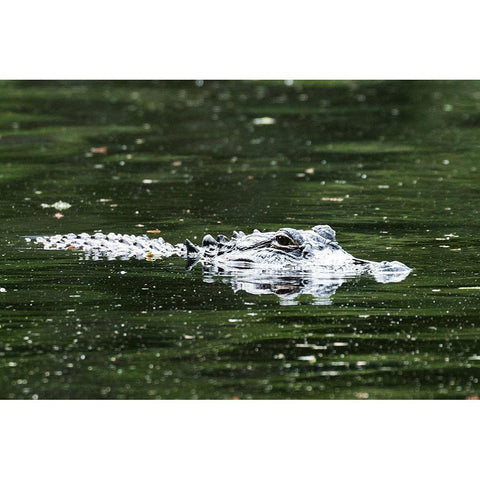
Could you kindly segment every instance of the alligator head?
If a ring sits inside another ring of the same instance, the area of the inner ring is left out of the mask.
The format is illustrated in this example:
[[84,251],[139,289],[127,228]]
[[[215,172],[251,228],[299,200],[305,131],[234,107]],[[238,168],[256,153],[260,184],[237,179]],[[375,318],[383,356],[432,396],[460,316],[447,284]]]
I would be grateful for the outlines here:
[[407,276],[411,269],[399,262],[375,262],[359,259],[346,252],[337,242],[335,236],[335,232],[329,225],[318,225],[308,230],[299,230],[292,228],[282,228],[275,232],[261,232],[256,230],[248,236],[242,232],[234,232],[231,240],[220,234],[216,240],[209,234],[204,237],[201,247],[196,246],[187,240],[185,244],[190,267],[200,262],[207,271],[234,271],[247,268],[266,269],[271,272],[277,270],[287,270],[316,271],[320,273],[333,272],[348,274],[370,273],[379,281],[388,282],[401,280]]

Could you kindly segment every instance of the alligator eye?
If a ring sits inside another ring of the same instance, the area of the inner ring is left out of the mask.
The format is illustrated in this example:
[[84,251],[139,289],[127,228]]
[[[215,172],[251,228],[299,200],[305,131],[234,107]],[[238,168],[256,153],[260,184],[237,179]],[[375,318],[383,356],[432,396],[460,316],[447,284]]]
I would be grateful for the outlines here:
[[281,235],[280,235],[276,237],[276,239],[277,243],[282,246],[287,246],[291,244],[292,244],[291,239],[288,238],[288,237]]
[[280,234],[275,237],[275,241],[279,246],[286,247],[291,247],[297,245],[295,241],[291,238],[283,234]]

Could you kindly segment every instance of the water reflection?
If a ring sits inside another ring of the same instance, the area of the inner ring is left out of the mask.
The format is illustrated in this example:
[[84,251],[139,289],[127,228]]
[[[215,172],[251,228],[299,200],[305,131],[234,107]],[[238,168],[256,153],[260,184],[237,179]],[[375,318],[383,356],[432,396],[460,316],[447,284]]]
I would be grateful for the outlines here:
[[[234,292],[243,291],[255,295],[274,294],[279,297],[280,305],[285,306],[299,304],[298,297],[302,295],[311,295],[313,305],[332,305],[331,297],[335,294],[338,288],[346,282],[359,277],[354,275],[341,275],[328,273],[298,272],[278,274],[254,268],[233,273],[229,272],[214,271],[210,268],[203,266],[204,282],[213,283],[218,276],[224,284],[230,284]],[[410,270],[399,272],[377,272],[368,276],[380,283],[402,282],[409,274]]]

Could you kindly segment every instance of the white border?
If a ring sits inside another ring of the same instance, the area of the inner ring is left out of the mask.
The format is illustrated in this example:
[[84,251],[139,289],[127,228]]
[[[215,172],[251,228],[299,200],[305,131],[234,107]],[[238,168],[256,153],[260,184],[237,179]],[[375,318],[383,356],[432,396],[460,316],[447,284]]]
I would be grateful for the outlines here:
[[[74,3],[54,0],[18,1],[2,4],[0,22],[0,79],[141,79],[202,78],[275,79],[298,78],[317,79],[480,78],[477,48],[477,14],[474,2],[368,1],[277,1],[246,0],[236,3],[212,0],[167,2],[138,0],[134,2],[90,0]],[[148,478],[164,474],[164,478],[250,479],[319,477],[356,479],[467,478],[475,471],[478,402],[319,401],[287,402],[4,402],[0,402],[2,469],[5,478],[89,479],[94,478]]]
[[480,423],[478,402],[458,401],[132,401],[13,401],[2,402],[0,412],[2,431],[0,443],[3,478],[80,479],[112,478],[129,479],[163,478],[168,479],[284,479],[309,478],[376,479],[469,478],[476,471],[477,455],[477,434]]
[[213,79],[372,79],[469,79],[480,78],[477,31],[478,16],[475,2],[465,0],[428,2],[409,0],[386,2],[382,0],[344,0],[335,2],[318,0],[244,0],[240,2],[184,0],[173,2],[146,0],[127,1],[85,0],[80,3],[51,0],[35,1],[18,0],[2,4],[0,24],[1,57],[0,78],[7,79]]

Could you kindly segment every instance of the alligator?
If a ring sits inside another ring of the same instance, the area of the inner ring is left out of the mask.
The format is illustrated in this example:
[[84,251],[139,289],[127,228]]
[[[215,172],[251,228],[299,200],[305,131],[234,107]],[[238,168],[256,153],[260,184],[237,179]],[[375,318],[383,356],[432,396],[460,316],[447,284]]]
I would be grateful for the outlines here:
[[[201,245],[196,245],[187,239],[184,244],[173,245],[160,238],[99,232],[92,235],[88,233],[31,237],[27,239],[41,245],[46,249],[81,250],[87,259],[128,259],[133,258],[151,260],[177,255],[186,259],[188,270],[201,263],[205,275],[227,275],[235,277],[237,282],[245,287],[239,288],[258,290],[257,285],[266,279],[277,285],[282,278],[296,278],[295,289],[301,293],[305,290],[305,285],[316,285],[316,289],[330,291],[333,284],[337,288],[344,279],[366,274],[373,277],[377,281],[383,283],[402,281],[412,270],[400,261],[386,261],[378,262],[359,259],[346,252],[337,242],[335,232],[329,225],[318,225],[306,230],[298,230],[294,228],[281,228],[275,232],[262,232],[255,230],[250,234],[234,231],[231,238],[219,234],[216,239],[209,234],[204,237]],[[287,291],[292,282],[287,280]]]

